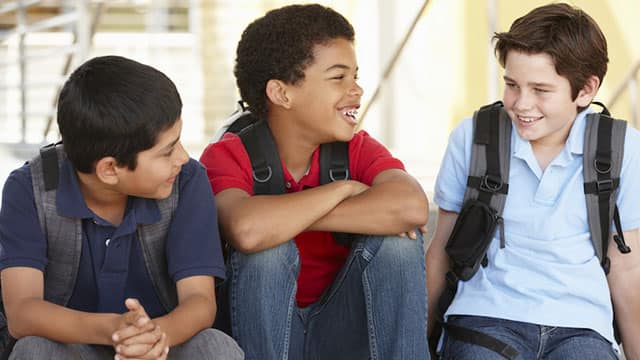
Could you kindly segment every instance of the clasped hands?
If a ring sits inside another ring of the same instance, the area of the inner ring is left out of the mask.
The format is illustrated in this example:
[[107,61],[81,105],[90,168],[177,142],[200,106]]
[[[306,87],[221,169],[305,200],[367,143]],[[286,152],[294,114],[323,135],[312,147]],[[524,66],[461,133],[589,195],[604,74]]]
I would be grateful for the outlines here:
[[147,314],[145,310],[138,300],[129,298],[125,300],[125,305],[129,311],[121,315],[118,319],[117,329],[112,335],[113,346],[116,352],[114,360],[166,360],[169,350],[167,335]]

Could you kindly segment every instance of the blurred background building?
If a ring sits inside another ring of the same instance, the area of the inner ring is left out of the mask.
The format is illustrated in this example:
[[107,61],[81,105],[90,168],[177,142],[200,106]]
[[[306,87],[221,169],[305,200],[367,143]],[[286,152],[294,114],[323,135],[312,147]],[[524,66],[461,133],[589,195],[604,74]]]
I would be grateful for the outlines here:
[[[59,136],[55,119],[55,105],[58,92],[66,77],[78,64],[93,56],[115,54],[129,57],[162,70],[175,82],[183,98],[184,141],[192,157],[197,158],[224,118],[233,111],[239,97],[233,76],[235,47],[245,26],[268,10],[294,2],[279,0],[0,0],[0,179],[2,183],[11,170],[33,155],[41,144],[57,140]],[[356,30],[361,84],[365,90],[360,126],[388,146],[430,193],[449,133],[453,126],[480,106],[500,98],[502,90],[501,71],[494,58],[490,38],[495,31],[506,31],[513,20],[547,1],[471,0],[328,0],[318,2],[334,8],[350,19]],[[640,11],[640,0],[576,0],[571,3],[584,9],[598,21],[609,42],[610,68],[597,98],[609,106],[613,114],[634,124],[638,121],[638,83],[640,63],[640,24],[636,18]]]

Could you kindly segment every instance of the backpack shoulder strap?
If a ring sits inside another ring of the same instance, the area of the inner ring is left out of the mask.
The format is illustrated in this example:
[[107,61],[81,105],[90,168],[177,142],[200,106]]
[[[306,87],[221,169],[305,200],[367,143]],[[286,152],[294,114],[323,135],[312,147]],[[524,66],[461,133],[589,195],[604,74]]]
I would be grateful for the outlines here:
[[[610,226],[617,210],[616,203],[620,179],[620,175],[624,153],[624,143],[627,122],[611,118],[607,111],[602,113],[592,113],[587,116],[584,142],[583,161],[584,190],[586,199],[588,218],[592,241],[597,255],[606,273],[609,269],[609,260],[607,256],[607,251],[610,233]],[[620,238],[619,247],[624,246],[624,239]],[[622,236],[622,230],[617,229],[618,236]]]
[[58,152],[56,146],[60,143],[54,143],[41,147],[39,151],[40,157],[42,160],[42,171],[44,182],[44,191],[49,191],[57,188],[58,184],[59,169],[58,160]]
[[267,194],[285,194],[284,175],[276,144],[267,123],[263,120],[259,120],[242,129],[238,134],[249,156],[252,167],[252,174],[254,182],[254,195]]
[[30,161],[31,166],[32,184],[37,212],[42,232],[47,239],[47,251],[48,263],[45,273],[45,283],[44,296],[46,300],[65,306],[72,294],[80,261],[82,240],[82,228],[80,219],[63,218],[57,214],[57,192],[59,169],[66,157],[63,147],[58,144],[53,144],[44,147],[40,150],[40,154]]
[[338,180],[350,180],[348,147],[350,143],[346,142],[333,142],[329,143],[321,144],[319,157],[320,167],[320,184],[323,185]]
[[[347,180],[351,178],[349,168],[349,156],[348,152],[349,142],[333,142],[329,143],[321,144],[319,157],[320,167],[320,185],[328,184],[328,183],[339,180]],[[353,239],[352,234],[335,232],[332,234],[337,243],[348,246]]]
[[179,202],[180,176],[178,174],[171,193],[169,197],[164,199],[155,200],[161,215],[160,221],[150,224],[139,225],[137,231],[142,253],[144,258],[144,262],[150,278],[153,287],[163,308],[168,312],[172,311],[178,304],[178,299],[176,285],[172,278],[167,274],[168,264],[168,260],[166,252],[166,244],[169,230],[174,214],[177,209]]
[[477,199],[484,202],[495,210],[501,215],[505,205],[508,186],[510,159],[511,136],[512,126],[510,118],[503,108],[502,101],[490,105],[484,106],[475,113],[473,118],[474,134],[468,180],[463,202],[473,199]]

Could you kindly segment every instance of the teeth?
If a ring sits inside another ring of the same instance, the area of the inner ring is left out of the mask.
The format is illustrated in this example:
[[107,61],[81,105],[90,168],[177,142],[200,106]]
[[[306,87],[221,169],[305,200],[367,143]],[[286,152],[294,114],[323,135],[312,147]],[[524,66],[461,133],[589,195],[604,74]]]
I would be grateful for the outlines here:
[[518,118],[522,121],[528,123],[532,122],[540,118],[536,117],[525,117],[519,116]]
[[343,114],[352,118],[355,118],[357,116],[358,112],[358,110],[356,109],[350,109],[352,110],[347,110],[343,112]]

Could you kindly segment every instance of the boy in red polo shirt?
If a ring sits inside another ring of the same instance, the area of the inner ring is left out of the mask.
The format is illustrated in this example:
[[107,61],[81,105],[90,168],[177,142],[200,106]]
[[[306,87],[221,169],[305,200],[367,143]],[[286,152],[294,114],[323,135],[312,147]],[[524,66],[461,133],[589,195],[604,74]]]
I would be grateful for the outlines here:
[[[238,45],[235,72],[240,93],[252,113],[266,121],[276,143],[284,174],[286,195],[254,195],[251,163],[240,137],[228,133],[222,140],[207,147],[201,158],[216,196],[221,232],[232,248],[228,261],[229,281],[225,284],[229,306],[231,333],[245,351],[246,359],[422,359],[427,358],[425,269],[421,234],[414,229],[426,223],[428,210],[427,199],[419,184],[404,171],[403,164],[364,131],[354,134],[362,93],[358,83],[353,28],[345,18],[331,9],[318,5],[293,5],[271,11],[246,28]],[[350,180],[340,180],[319,186],[319,145],[335,141],[348,142]],[[341,245],[333,239],[332,232],[357,234],[349,245]],[[410,236],[389,236],[402,233]]]

